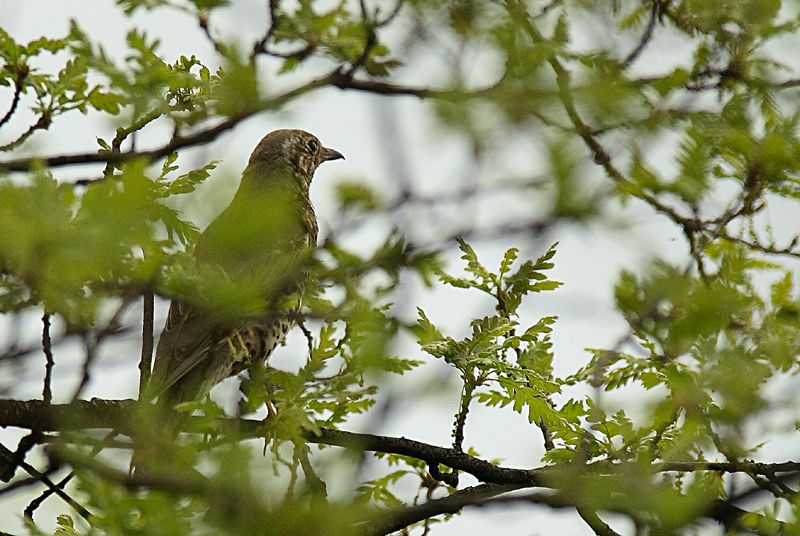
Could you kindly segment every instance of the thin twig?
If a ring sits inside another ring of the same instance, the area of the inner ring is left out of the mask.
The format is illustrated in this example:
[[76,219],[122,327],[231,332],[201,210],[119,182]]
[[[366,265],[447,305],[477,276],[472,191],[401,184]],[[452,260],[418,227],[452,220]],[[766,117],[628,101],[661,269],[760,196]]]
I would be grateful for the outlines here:
[[0,127],[1,127],[8,122],[15,112],[19,102],[24,85],[24,80],[27,76],[28,72],[22,72],[18,71],[14,81],[14,92],[9,109],[0,121]]
[[377,37],[374,23],[369,14],[366,5],[365,0],[359,0],[359,4],[361,13],[361,26],[366,33],[366,37],[364,47],[358,58],[354,61],[349,69],[345,71],[345,76],[351,78],[360,68],[364,66],[369,57],[369,55],[377,42]]
[[261,39],[254,44],[252,53],[251,54],[251,63],[254,61],[255,57],[258,53],[268,53],[268,49],[267,45],[276,30],[278,11],[280,0],[268,0],[268,7],[269,25],[265,34]]
[[[634,195],[687,230],[699,228],[700,223],[694,219],[682,216],[676,210],[660,201],[656,196],[636,188],[631,182],[615,165],[610,155],[592,133],[594,129],[585,122],[579,113],[573,97],[570,79],[570,73],[562,64],[554,53],[546,59],[556,76],[556,81],[559,91],[559,98],[576,132],[588,148],[595,162],[603,168],[610,179],[620,187],[624,187]],[[525,7],[517,0],[506,0],[505,3],[511,15],[518,18],[531,39],[535,43],[545,42],[543,36],[530,20]]]
[[[545,451],[549,451],[554,450],[555,446],[552,435],[548,427],[544,421],[544,419],[540,419],[537,424],[542,433]],[[547,404],[552,404],[548,399]]]
[[585,507],[576,507],[578,514],[597,536],[621,536],[615,531],[598,516],[596,512]]
[[[121,127],[117,128],[114,139],[111,144],[111,154],[119,154],[120,152],[122,143],[131,135],[145,127],[146,125],[162,116],[163,112],[159,110],[153,110],[140,118],[127,127]],[[111,177],[115,166],[113,161],[108,161],[103,172],[103,178]]]
[[35,512],[43,503],[47,499],[53,494],[55,493],[54,489],[64,490],[67,484],[71,481],[74,476],[74,471],[70,471],[69,473],[56,483],[54,488],[47,487],[42,493],[31,501],[25,509],[25,516],[32,519]]
[[82,373],[80,381],[75,390],[72,396],[72,401],[77,400],[88,383],[91,376],[91,367],[93,366],[97,353],[97,338],[95,333],[90,330],[84,334],[84,349],[85,355],[82,367]]
[[97,356],[97,351],[100,344],[106,337],[119,331],[121,317],[127,309],[133,298],[127,295],[105,326],[100,331],[88,330],[84,335],[84,340],[85,356],[82,368],[82,374],[81,379],[72,397],[73,401],[77,400],[88,383],[90,379],[91,369]]
[[[40,507],[42,503],[54,493],[53,489],[47,488],[37,497],[30,502],[25,511],[29,513],[31,518],[35,511]],[[109,441],[113,440],[118,433],[114,430],[105,436],[105,438],[94,445],[89,456],[93,457],[100,453],[106,446]],[[60,481],[55,484],[56,488],[64,490],[67,484],[75,477],[75,471],[71,471],[60,480]]]
[[50,332],[50,315],[46,311],[42,318],[43,325],[42,334],[42,348],[46,359],[44,383],[43,388],[43,400],[45,404],[50,404],[52,400],[51,382],[52,376],[52,372],[54,365],[54,360],[52,350]]
[[722,231],[718,235],[725,240],[732,242],[739,243],[760,252],[771,255],[779,255],[800,258],[800,249],[797,249],[800,239],[800,235],[796,236],[787,246],[782,248],[772,244],[763,244],[759,242],[748,240],[728,234],[727,232]]
[[[60,488],[48,477],[46,472],[40,472],[26,462],[23,461],[20,465],[29,475],[37,479],[41,482],[57,496],[70,506],[82,517],[90,522],[92,514],[84,507],[67,494],[64,490]],[[33,510],[29,511],[30,505],[24,512],[24,517],[32,520]]]
[[472,395],[476,387],[475,383],[465,378],[460,400],[459,410],[454,423],[453,436],[453,448],[459,451],[463,451],[464,430],[471,400],[472,400]]
[[143,294],[142,344],[141,355],[139,366],[140,377],[139,382],[139,389],[140,399],[145,391],[150,378],[153,352],[154,346],[154,293],[150,290],[146,290]]
[[26,477],[26,478],[15,481],[0,489],[0,496],[6,495],[14,492],[31,486],[40,483],[39,479],[32,477]]
[[327,498],[327,487],[325,483],[316,473],[311,464],[308,454],[306,445],[295,443],[295,451],[305,476],[306,484],[312,493],[317,497],[321,499]]
[[16,450],[12,452],[0,444],[0,461],[3,461],[0,465],[0,480],[7,482],[14,476],[16,469],[24,461],[27,454],[32,448],[40,442],[42,436],[41,432],[36,429],[32,429],[32,431],[21,439],[18,444]]
[[52,122],[52,118],[49,112],[43,112],[39,119],[34,123],[16,139],[4,145],[0,146],[0,152],[5,152],[10,151],[16,148],[26,141],[30,136],[38,130],[44,130],[48,129]]
[[313,354],[314,344],[313,335],[311,331],[306,326],[304,321],[301,317],[297,322],[297,324],[306,338],[309,355],[310,360]]
[[[398,0],[392,10],[384,19],[380,20],[376,20],[374,26],[376,28],[380,28],[388,25],[397,17],[406,1],[407,0]],[[379,11],[376,8],[376,18]]]
[[227,56],[228,52],[224,45],[215,38],[212,35],[209,25],[208,13],[204,11],[198,14],[197,18],[198,24],[206,37],[213,46],[217,53],[223,56]]
[[639,57],[651,40],[658,19],[659,11],[659,0],[652,0],[652,6],[649,19],[646,28],[637,45],[621,63],[622,68],[628,68]]

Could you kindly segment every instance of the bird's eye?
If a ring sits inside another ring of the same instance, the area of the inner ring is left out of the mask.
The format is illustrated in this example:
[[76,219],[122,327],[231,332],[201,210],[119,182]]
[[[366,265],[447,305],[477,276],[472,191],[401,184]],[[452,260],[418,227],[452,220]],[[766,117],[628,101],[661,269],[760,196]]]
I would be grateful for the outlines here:
[[310,149],[312,153],[316,153],[319,147],[319,144],[314,140],[309,140],[307,143],[308,148]]

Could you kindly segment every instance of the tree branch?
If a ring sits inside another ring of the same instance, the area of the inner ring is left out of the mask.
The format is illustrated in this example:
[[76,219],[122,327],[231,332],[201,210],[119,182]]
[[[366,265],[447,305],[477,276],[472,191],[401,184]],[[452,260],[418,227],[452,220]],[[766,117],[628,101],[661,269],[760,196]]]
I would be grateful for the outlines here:
[[0,120],[0,128],[8,122],[15,112],[19,103],[22,91],[24,87],[24,80],[28,74],[27,70],[17,71],[14,83],[14,92],[11,104],[7,112]]
[[[0,171],[11,172],[28,172],[33,166],[42,165],[50,168],[99,163],[117,164],[137,158],[153,160],[161,158],[181,149],[208,143],[214,140],[246,119],[262,111],[278,108],[301,95],[323,87],[329,86],[386,95],[403,96],[403,95],[446,100],[469,99],[492,90],[494,86],[470,91],[443,90],[397,85],[369,80],[358,80],[338,69],[330,73],[282,94],[266,100],[252,109],[227,119],[214,126],[187,136],[176,135],[167,143],[161,147],[147,151],[132,150],[123,152],[84,153],[46,157],[30,157],[8,160],[0,163]],[[75,184],[84,184],[93,181],[79,181]]]
[[142,332],[142,346],[139,367],[140,376],[139,383],[139,394],[140,398],[145,391],[151,374],[152,357],[154,345],[154,294],[152,290],[145,290],[143,293],[143,309]]
[[42,347],[45,357],[45,374],[43,388],[43,400],[45,404],[50,404],[52,399],[51,381],[52,377],[52,370],[54,366],[54,359],[52,351],[52,345],[50,333],[50,314],[46,312],[42,318],[43,325],[42,334]]
[[52,118],[49,112],[43,112],[39,119],[34,123],[24,132],[14,140],[4,145],[0,146],[0,152],[5,152],[13,150],[27,140],[32,134],[38,130],[47,130],[52,122]]
[[365,526],[364,536],[381,536],[398,531],[413,524],[438,515],[457,513],[465,507],[471,505],[478,505],[489,498],[518,489],[521,485],[482,484],[455,492],[443,498],[429,500],[423,504],[410,506],[386,511],[378,515]]
[[95,152],[47,157],[30,157],[0,162],[0,171],[13,172],[29,171],[32,166],[43,165],[51,168],[85,164],[102,163],[116,164],[137,158],[156,159],[166,156],[179,149],[186,148],[211,142],[246,119],[264,110],[276,108],[297,97],[312,90],[331,84],[333,79],[332,75],[327,75],[309,82],[265,101],[256,107],[225,120],[213,127],[185,136],[176,135],[166,144],[159,148],[147,151],[135,151],[100,153]]
[[[451,448],[437,446],[401,437],[383,436],[323,428],[318,435],[307,431],[304,438],[311,443],[323,444],[357,450],[400,454],[433,463],[439,463],[471,474],[482,481],[503,484],[546,485],[545,477],[557,473],[559,466],[525,469],[502,467]],[[45,431],[62,431],[86,429],[114,429],[124,434],[130,434],[135,428],[136,400],[80,400],[67,404],[46,405],[40,400],[16,400],[0,399],[0,428],[8,426]],[[732,473],[742,472],[766,475],[779,473],[800,472],[800,462],[763,463],[751,461],[702,462],[696,461],[653,463],[653,472],[685,472],[712,471]],[[265,424],[262,420],[238,419],[234,427],[232,422],[218,427],[218,429],[238,429],[239,437],[263,437]],[[597,462],[585,465],[596,474],[617,474],[616,464]],[[205,432],[206,419],[187,418],[183,430],[190,432]]]
[[[506,498],[490,499],[497,495],[525,487],[551,487],[551,477],[556,477],[564,470],[575,472],[575,466],[552,466],[529,469],[502,467],[451,448],[441,447],[404,438],[357,433],[323,428],[316,434],[307,431],[304,438],[310,443],[324,444],[357,450],[398,454],[423,460],[431,464],[442,464],[471,474],[486,484],[462,490],[442,499],[435,499],[423,504],[389,512],[380,518],[389,520],[378,525],[365,527],[369,534],[385,534],[435,515],[455,512],[467,506],[525,501],[555,507],[575,507],[576,501],[560,493],[537,493]],[[137,426],[132,422],[137,402],[133,400],[94,400],[88,401],[79,400],[68,404],[48,405],[40,400],[0,400],[0,426],[11,426],[48,431],[112,428],[122,433],[131,433]],[[85,456],[57,447],[55,459],[91,470],[110,480],[132,488],[151,486],[179,493],[204,494],[210,490],[207,482],[170,475],[156,478],[149,475],[137,479]],[[764,463],[749,461],[704,462],[685,461],[652,464],[652,472],[685,472],[708,471],[765,475],[772,479],[795,478],[800,472],[800,462]],[[745,495],[740,494],[728,501],[716,501],[701,515],[718,521],[726,526],[735,526],[747,511],[731,504],[762,490],[756,488]],[[264,421],[238,419],[235,426],[226,422],[216,430],[237,429],[236,439],[264,436]],[[587,473],[613,476],[621,470],[618,463],[596,462],[578,468]],[[592,512],[581,515],[597,534],[614,535],[614,531]],[[206,432],[207,419],[190,418],[185,421],[184,430],[191,432]],[[60,495],[62,491],[50,481],[48,488]],[[36,471],[25,463],[24,469],[29,472]],[[787,477],[776,477],[781,472]]]
[[110,163],[117,164],[137,158],[156,159],[166,156],[179,149],[207,143],[214,140],[223,133],[233,128],[255,112],[249,112],[241,115],[232,117],[215,126],[188,136],[175,136],[170,142],[159,148],[147,151],[130,151],[115,153],[84,153],[47,157],[30,157],[0,162],[0,169],[9,172],[29,171],[35,164],[43,165],[51,168],[96,163]]
[[[114,139],[111,144],[111,154],[119,154],[123,142],[131,135],[145,127],[145,126],[163,115],[162,110],[153,110],[140,118],[127,127],[121,127],[117,128]],[[103,173],[104,178],[109,176],[113,173],[114,162],[108,161]]]
[[625,58],[622,62],[622,67],[625,68],[629,67],[639,57],[651,40],[658,18],[660,5],[658,0],[651,0],[652,4],[650,16],[645,30],[636,46]]
[[[548,57],[547,61],[554,73],[559,92],[558,97],[575,131],[582,140],[589,150],[594,161],[602,167],[610,179],[622,189],[631,195],[647,203],[658,212],[665,215],[688,231],[699,230],[700,223],[694,219],[682,216],[673,208],[665,204],[655,196],[636,186],[614,163],[611,156],[593,134],[594,130],[583,119],[577,108],[573,96],[570,79],[570,73],[554,53]],[[525,6],[518,0],[506,0],[506,5],[510,15],[518,18],[532,42],[541,43],[545,41],[544,37],[529,19]]]
[[91,456],[87,456],[73,450],[59,446],[55,446],[48,449],[48,453],[51,458],[78,468],[86,469],[109,481],[123,486],[129,489],[137,489],[145,487],[150,487],[176,493],[191,495],[208,495],[219,491],[213,482],[197,473],[191,473],[178,475],[168,474],[143,474],[139,471],[132,475],[128,473],[114,468],[102,462]]
[[[575,508],[575,499],[563,493],[531,492],[522,494],[482,497],[479,493],[467,494],[457,497],[458,493],[417,506],[408,508],[413,511],[417,509],[424,509],[429,516],[438,515],[442,513],[453,513],[468,506],[482,507],[501,506],[516,504],[530,504],[543,505],[554,509]],[[731,500],[725,500],[717,499],[712,501],[708,509],[699,513],[698,517],[715,520],[727,528],[734,529],[741,529],[744,515],[764,519],[762,515],[742,509],[734,505]],[[601,521],[602,525],[592,526],[593,530],[598,534],[612,536],[618,534],[610,527]],[[607,510],[625,514],[635,513],[628,504],[622,503]],[[778,527],[784,527],[783,523],[778,522]],[[369,533],[372,535],[385,533]]]

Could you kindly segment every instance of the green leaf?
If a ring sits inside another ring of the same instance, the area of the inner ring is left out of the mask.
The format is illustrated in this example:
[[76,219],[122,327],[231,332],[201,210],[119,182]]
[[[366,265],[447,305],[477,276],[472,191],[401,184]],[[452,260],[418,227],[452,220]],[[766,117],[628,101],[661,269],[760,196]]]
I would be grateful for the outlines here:
[[103,92],[96,86],[87,96],[87,99],[90,105],[97,110],[106,112],[112,115],[118,115],[121,106],[127,103],[127,99],[125,96],[109,92]]
[[544,272],[553,268],[554,264],[550,262],[556,253],[557,243],[555,243],[541,256],[535,261],[525,261],[515,273],[508,275],[505,279],[507,283],[509,290],[515,294],[524,295],[530,292],[538,292],[554,290],[563,284],[557,281],[547,280],[547,276]]
[[198,9],[203,10],[212,10],[217,8],[226,6],[230,4],[230,0],[190,0]]
[[105,150],[105,152],[110,153],[112,150],[111,146],[104,140],[102,138],[98,137],[96,139],[97,143],[101,146],[102,150],[100,151],[101,155]]
[[[169,184],[166,190],[162,195],[168,196],[188,194],[192,192],[210,176],[210,172],[215,169],[219,161],[213,160],[202,167],[188,172],[179,176]],[[169,159],[165,164],[161,171],[176,169],[168,165]]]
[[362,183],[354,181],[347,181],[336,184],[335,194],[342,210],[347,211],[349,210],[361,212],[369,212],[379,207],[379,202],[376,193],[371,189]]
[[261,107],[261,102],[256,75],[255,66],[236,59],[230,59],[224,68],[220,68],[217,73],[218,81],[213,86],[212,97],[215,102],[218,113],[229,117],[233,117],[257,110]]
[[460,237],[456,239],[463,254],[461,258],[467,262],[467,266],[466,270],[482,280],[491,279],[489,273],[483,265],[479,262],[476,254],[471,245],[461,238]]
[[518,249],[513,247],[508,249],[505,253],[500,265],[499,271],[499,275],[502,276],[509,272],[512,265],[517,258],[518,254]]
[[444,340],[444,336],[429,319],[421,308],[417,308],[417,310],[419,317],[415,326],[410,327],[417,338],[417,342],[422,345],[426,345],[434,342],[438,342]]
[[74,522],[71,516],[65,514],[57,515],[56,523],[57,522],[56,528],[53,536],[80,536],[79,532],[75,530]]

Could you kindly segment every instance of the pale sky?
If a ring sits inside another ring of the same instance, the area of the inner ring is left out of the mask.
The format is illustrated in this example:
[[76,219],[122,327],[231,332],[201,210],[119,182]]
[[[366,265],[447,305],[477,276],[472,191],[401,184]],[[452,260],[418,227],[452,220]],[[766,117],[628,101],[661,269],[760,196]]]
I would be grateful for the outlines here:
[[[341,179],[360,178],[388,197],[397,190],[398,174],[404,173],[423,191],[451,191],[470,181],[487,181],[497,174],[497,166],[473,167],[465,141],[436,126],[429,105],[412,97],[386,98],[328,88],[293,102],[284,112],[258,114],[203,149],[182,151],[178,163],[194,167],[214,158],[224,160],[204,189],[186,203],[185,209],[202,228],[227,202],[250,152],[262,135],[276,128],[302,128],[316,134],[325,145],[343,152],[347,160],[324,165],[317,173],[312,193],[323,234],[335,224],[331,186]],[[565,375],[587,361],[586,347],[611,347],[626,331],[626,325],[613,309],[613,285],[621,269],[641,269],[647,259],[657,256],[683,260],[685,252],[680,230],[636,203],[587,228],[559,225],[547,236],[526,240],[518,236],[474,243],[477,252],[489,266],[495,266],[506,247],[519,246],[523,257],[538,257],[554,240],[560,243],[553,277],[565,283],[557,292],[530,297],[523,310],[528,322],[553,313],[560,317],[554,332],[556,373]],[[42,35],[53,37],[66,33],[69,19],[75,18],[91,38],[101,42],[112,57],[122,54],[125,32],[134,25],[161,39],[160,54],[167,62],[191,53],[213,66],[217,60],[196,24],[185,15],[169,11],[139,13],[130,21],[109,1],[3,0],[0,25],[18,40],[26,41]],[[452,420],[457,404],[459,387],[456,374],[409,344],[401,347],[406,356],[430,362],[420,372],[390,381],[396,401],[389,419],[381,424],[362,418],[343,429],[403,436],[440,445],[450,445]],[[484,459],[501,458],[505,466],[536,467],[543,450],[540,432],[523,417],[506,410],[489,409],[474,405],[469,417],[466,446],[474,446]],[[504,510],[469,510],[432,531],[439,536],[491,534],[501,522],[506,534],[592,534],[574,513],[538,507],[520,507]],[[452,289],[429,290],[412,283],[397,303],[410,318],[418,304],[453,337],[467,333],[469,319],[491,313],[491,305],[476,295]],[[42,155],[94,151],[96,135],[111,139],[114,125],[75,113],[58,119],[49,131],[37,133],[27,146]],[[85,397],[136,398],[138,342],[107,345]],[[476,205],[455,206],[440,214],[406,214],[396,220],[423,238],[428,227],[444,225],[454,217],[465,222],[480,212],[479,226],[510,213],[536,210],[535,201],[500,195]],[[222,34],[234,33],[248,43],[264,29],[265,15],[262,1],[241,0],[210,22]],[[541,151],[541,133],[532,130],[526,135],[509,132],[508,160],[496,164],[511,169],[542,173],[536,154]],[[80,362],[74,348],[64,347],[57,352],[56,398],[68,396],[76,379],[74,365]],[[683,52],[672,37],[666,35],[641,62],[641,68],[654,71],[680,59]],[[21,533],[20,513],[31,497],[24,494],[0,501],[0,531]],[[414,57],[400,76],[421,85],[436,81],[436,60]],[[17,398],[40,397],[40,371],[33,358],[11,395]],[[52,498],[37,513],[36,520],[47,530],[56,513],[69,512],[68,506]],[[304,342],[295,334],[289,345],[273,357],[273,366],[289,366]],[[383,237],[384,226],[362,229],[348,244],[365,247]],[[436,395],[424,398],[403,396],[409,384],[417,384],[446,385]],[[294,81],[319,73],[311,67],[286,80],[265,76],[263,87],[290,87]],[[59,178],[98,174],[99,168],[65,168],[55,172]],[[0,442],[13,449],[20,434],[14,430],[1,430]],[[152,137],[140,136],[140,147],[157,146],[168,133],[154,132]],[[587,172],[601,178],[581,146],[576,146]],[[220,400],[235,394],[235,384],[229,382],[214,393]],[[452,271],[459,267],[457,247],[453,243],[448,252]],[[157,304],[156,328],[160,331],[167,304]],[[668,158],[668,148],[653,147],[653,158]],[[30,318],[32,334],[38,334],[37,313]],[[8,88],[0,88],[0,104],[7,101]],[[227,194],[207,193],[218,183]],[[779,211],[776,226],[790,220]],[[0,322],[0,330],[10,329],[8,322]],[[387,141],[394,147],[392,153],[386,152]]]

